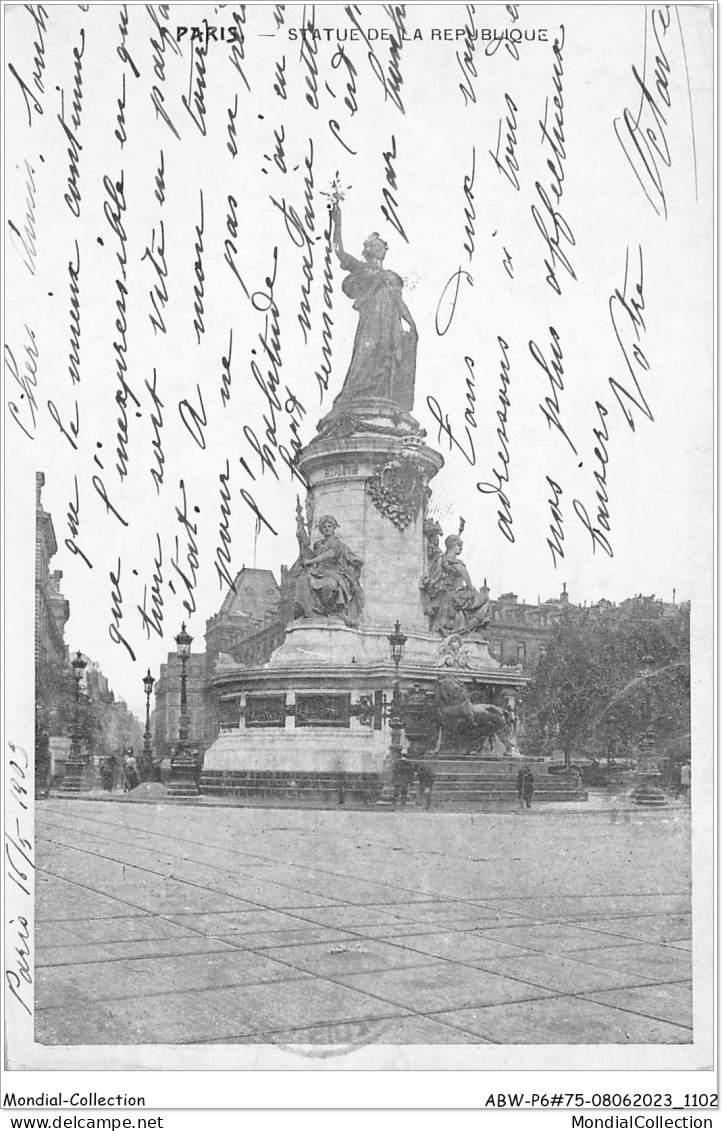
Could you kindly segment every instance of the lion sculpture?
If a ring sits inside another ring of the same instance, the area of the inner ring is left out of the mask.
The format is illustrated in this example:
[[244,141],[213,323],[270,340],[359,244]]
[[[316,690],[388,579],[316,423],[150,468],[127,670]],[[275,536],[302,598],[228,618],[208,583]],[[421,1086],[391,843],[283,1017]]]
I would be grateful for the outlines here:
[[510,712],[500,707],[484,704],[473,704],[463,684],[455,677],[444,677],[439,682],[437,692],[437,708],[440,721],[440,732],[436,752],[440,754],[458,753],[461,757],[482,750],[487,743],[492,748],[495,737],[503,744],[505,756],[511,757],[517,754],[511,735],[513,720]]

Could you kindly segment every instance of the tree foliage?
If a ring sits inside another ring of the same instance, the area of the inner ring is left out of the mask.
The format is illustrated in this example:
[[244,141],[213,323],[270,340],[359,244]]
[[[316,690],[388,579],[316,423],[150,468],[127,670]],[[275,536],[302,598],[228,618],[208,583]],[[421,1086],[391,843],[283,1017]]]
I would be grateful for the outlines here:
[[[35,673],[36,735],[45,734],[72,736],[75,723],[76,701],[75,677],[69,665],[47,662],[36,664]],[[91,701],[81,688],[77,704],[78,728],[82,745],[86,752],[94,748],[102,728],[99,705]]]
[[658,749],[663,753],[689,751],[690,711],[689,605],[673,606],[641,595],[614,606],[606,601],[586,609],[571,607],[564,611],[554,628],[547,651],[536,672],[526,700],[528,741],[537,746],[547,741],[563,748],[568,755],[603,752],[608,754],[632,751],[644,733],[654,731]]

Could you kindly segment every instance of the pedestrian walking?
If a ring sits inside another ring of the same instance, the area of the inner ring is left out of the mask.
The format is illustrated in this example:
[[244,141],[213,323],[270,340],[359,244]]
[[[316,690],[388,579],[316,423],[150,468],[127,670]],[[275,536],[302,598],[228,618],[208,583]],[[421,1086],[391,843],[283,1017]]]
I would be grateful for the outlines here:
[[140,783],[140,778],[136,759],[132,749],[128,749],[125,754],[123,764],[125,780],[125,791],[127,792],[136,788]]
[[401,807],[405,807],[408,797],[409,787],[413,784],[414,774],[414,768],[413,764],[406,756],[402,755],[398,760],[394,769],[394,776],[393,780],[394,788],[392,805],[396,805],[400,801]]
[[526,808],[530,809],[534,791],[534,777],[533,773],[529,767],[523,766],[519,771],[517,777],[517,789],[521,810],[526,804]]
[[431,807],[432,793],[435,776],[433,770],[427,765],[423,763],[417,763],[416,771],[419,788],[420,800],[423,800],[423,808],[428,811]]
[[101,760],[100,767],[100,772],[102,784],[105,791],[112,792],[114,783],[115,773],[115,758],[111,755],[107,755]]
[[690,762],[686,762],[681,766],[680,773],[680,789],[683,797],[686,798],[689,794],[691,783],[691,766]]
[[193,754],[194,760],[194,777],[196,788],[200,794],[203,769],[204,765],[205,752],[196,747]]

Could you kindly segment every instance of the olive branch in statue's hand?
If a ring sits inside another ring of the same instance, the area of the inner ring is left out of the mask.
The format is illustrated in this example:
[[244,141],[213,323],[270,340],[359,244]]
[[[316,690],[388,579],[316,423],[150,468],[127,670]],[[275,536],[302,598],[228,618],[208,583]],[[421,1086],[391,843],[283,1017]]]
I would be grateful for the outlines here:
[[321,195],[327,197],[329,210],[333,216],[340,214],[340,204],[345,198],[346,193],[351,189],[352,185],[342,187],[340,180],[339,173],[337,172],[331,184],[328,192],[321,192]]

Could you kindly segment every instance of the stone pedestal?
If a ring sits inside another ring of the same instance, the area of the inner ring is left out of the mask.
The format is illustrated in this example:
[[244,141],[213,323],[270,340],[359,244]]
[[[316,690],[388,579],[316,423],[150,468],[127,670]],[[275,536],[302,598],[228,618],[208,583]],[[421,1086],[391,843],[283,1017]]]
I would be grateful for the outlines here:
[[86,782],[87,768],[87,764],[82,755],[71,755],[65,764],[65,773],[58,787],[58,792],[65,793],[76,794],[86,791],[88,787]]
[[667,799],[661,785],[662,781],[662,774],[656,770],[643,770],[634,772],[634,784],[630,795],[634,804],[647,807],[662,807],[667,805]]
[[168,791],[171,796],[178,798],[186,798],[198,796],[199,791],[196,779],[196,773],[195,760],[190,752],[177,755],[171,760],[170,771],[170,776],[168,784]]
[[354,401],[353,412],[335,410],[320,423],[317,436],[299,453],[298,464],[309,484],[306,506],[307,534],[312,545],[320,539],[319,520],[330,514],[338,524],[338,538],[364,561],[360,573],[363,602],[357,624],[349,625],[339,617],[314,616],[292,620],[283,642],[263,668],[250,669],[224,664],[213,681],[223,705],[224,729],[205,754],[202,792],[251,796],[298,797],[311,794],[377,800],[388,775],[391,709],[395,673],[388,640],[397,620],[407,638],[399,675],[402,688],[415,684],[432,692],[440,676],[451,674],[514,691],[526,682],[520,671],[501,669],[482,638],[443,639],[430,633],[419,586],[428,566],[424,527],[431,495],[430,482],[443,465],[443,457],[424,443],[425,436],[412,416],[387,400]]
[[428,627],[420,601],[419,582],[426,569],[423,528],[430,491],[428,484],[444,464],[442,455],[424,445],[422,430],[409,414],[396,409],[389,401],[359,401],[355,416],[332,414],[321,424],[319,434],[301,453],[297,464],[308,480],[312,542],[318,537],[317,524],[322,515],[332,514],[339,524],[339,537],[364,560],[361,581],[365,597],[359,627],[389,633],[398,618],[405,632],[427,633]]

